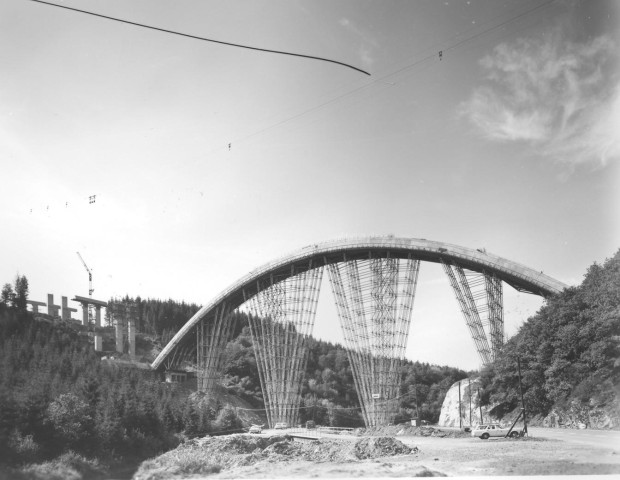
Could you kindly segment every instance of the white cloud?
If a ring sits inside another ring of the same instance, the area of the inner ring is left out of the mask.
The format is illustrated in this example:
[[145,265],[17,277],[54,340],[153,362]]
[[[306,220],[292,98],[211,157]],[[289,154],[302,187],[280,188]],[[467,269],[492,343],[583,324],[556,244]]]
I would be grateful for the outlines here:
[[372,47],[377,48],[377,42],[354,22],[347,18],[341,18],[338,23],[359,39],[360,43],[358,51],[358,54],[364,66],[368,68],[372,66],[375,60],[372,54]]
[[558,30],[544,38],[520,39],[511,44],[504,43],[497,46],[491,55],[486,56],[479,62],[486,72],[485,84],[474,90],[470,98],[460,106],[459,112],[473,123],[484,137],[497,141],[512,142],[519,141],[524,142],[546,157],[573,164],[595,162],[601,165],[620,158],[620,82],[618,78],[616,44],[607,36],[602,36],[585,43],[569,42]]

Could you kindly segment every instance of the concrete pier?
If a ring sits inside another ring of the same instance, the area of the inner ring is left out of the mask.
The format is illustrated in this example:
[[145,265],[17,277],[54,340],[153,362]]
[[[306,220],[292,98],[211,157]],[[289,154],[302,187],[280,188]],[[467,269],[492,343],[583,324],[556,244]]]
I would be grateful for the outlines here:
[[133,360],[135,356],[136,346],[136,339],[135,341],[136,333],[136,323],[134,318],[128,318],[128,333],[129,349],[129,353]]
[[78,296],[77,295],[71,300],[81,304],[82,308],[82,323],[85,327],[89,325],[89,305],[95,306],[96,310],[95,327],[101,327],[101,307],[107,307],[107,302],[102,301],[86,297]]
[[54,317],[58,316],[58,312],[62,306],[54,304],[54,299],[53,294],[49,294],[47,295],[48,299],[47,308],[48,312],[47,312],[50,316]]
[[27,304],[31,305],[33,314],[35,314],[39,313],[39,307],[43,307],[47,305],[46,303],[42,302],[35,301],[31,300],[27,300]]
[[63,320],[71,320],[71,313],[73,312],[77,312],[77,309],[68,307],[68,297],[62,295],[61,300],[61,306],[62,304],[61,312],[61,316]]
[[119,318],[115,320],[116,345],[116,351],[120,353],[124,353],[124,324],[123,320]]
[[94,348],[96,352],[102,351],[102,335],[97,333],[95,333],[94,338]]

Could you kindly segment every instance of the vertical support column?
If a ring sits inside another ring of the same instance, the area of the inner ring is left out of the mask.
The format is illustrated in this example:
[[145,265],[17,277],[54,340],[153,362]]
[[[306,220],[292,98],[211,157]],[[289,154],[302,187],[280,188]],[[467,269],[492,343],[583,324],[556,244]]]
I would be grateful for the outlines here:
[[62,296],[61,299],[61,303],[62,307],[61,312],[61,316],[62,320],[69,320],[70,316],[70,313],[68,309],[68,299],[66,296]]
[[88,303],[84,302],[81,302],[82,310],[82,325],[84,326],[88,326],[89,322],[89,307]]
[[129,350],[129,354],[133,360],[135,357],[135,352],[136,348],[135,341],[136,327],[136,323],[135,318],[129,316],[127,323],[128,332]]
[[94,339],[95,351],[102,351],[102,336],[99,330],[101,327],[101,306],[96,305],[95,328]]
[[55,317],[58,315],[58,311],[60,308],[60,306],[54,304],[54,299],[53,294],[49,294],[47,295],[48,301],[47,305],[48,315]]
[[95,327],[100,328],[101,326],[101,307],[100,305],[96,305],[95,307],[96,311],[95,322]]
[[66,296],[62,296],[64,297],[61,297],[61,306],[62,304],[61,312],[61,316],[63,320],[67,321],[71,320],[71,313],[73,312],[77,312],[77,309],[68,307],[68,299]]
[[116,351],[120,353],[124,353],[124,325],[123,316],[119,314],[116,316],[115,321],[116,346]]

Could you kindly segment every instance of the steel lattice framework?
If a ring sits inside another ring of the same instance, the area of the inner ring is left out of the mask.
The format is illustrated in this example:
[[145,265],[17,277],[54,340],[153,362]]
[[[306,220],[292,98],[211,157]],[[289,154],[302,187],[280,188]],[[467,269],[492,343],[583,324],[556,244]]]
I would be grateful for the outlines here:
[[200,391],[209,392],[213,391],[220,378],[220,372],[226,346],[231,337],[235,327],[235,316],[231,315],[231,307],[225,303],[215,309],[213,316],[204,318],[198,323],[196,331],[197,335],[196,349],[197,371],[197,389]]
[[327,266],[356,387],[361,405],[366,426],[385,425],[393,420],[398,408],[398,395],[400,387],[400,370],[406,347],[419,269],[419,260],[391,258],[387,257],[348,261]]
[[483,365],[490,364],[501,352],[504,340],[503,303],[503,293],[501,280],[491,273],[466,270],[453,262],[449,263],[442,260],[443,267],[448,277]]
[[246,302],[250,312],[250,326],[261,384],[264,396],[268,422],[272,428],[280,421],[294,426],[298,422],[301,399],[301,388],[308,357],[308,346],[307,341],[313,330],[319,293],[323,274],[323,267],[308,270],[278,282],[273,281],[269,287],[260,291]]
[[234,327],[232,313],[247,302],[253,314],[250,325],[270,425],[277,422],[296,423],[300,399],[301,383],[307,360],[307,338],[312,332],[323,269],[327,266],[366,425],[386,424],[391,420],[397,400],[399,385],[398,372],[406,346],[420,262],[442,263],[484,365],[500,354],[503,342],[502,281],[520,291],[546,297],[561,292],[566,285],[536,270],[479,249],[472,249],[442,242],[389,236],[346,239],[310,245],[256,269],[240,279],[203,307],[176,333],[151,365],[155,369],[197,368],[200,389],[210,391],[216,384],[223,350]]

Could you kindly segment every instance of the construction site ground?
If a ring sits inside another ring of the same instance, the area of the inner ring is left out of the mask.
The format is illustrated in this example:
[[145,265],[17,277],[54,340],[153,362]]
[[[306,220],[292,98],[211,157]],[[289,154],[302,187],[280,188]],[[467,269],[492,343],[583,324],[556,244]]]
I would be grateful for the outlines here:
[[368,432],[348,432],[337,435],[324,435],[316,440],[297,438],[282,433],[255,435],[244,434],[196,439],[158,457],[144,462],[133,478],[137,480],[155,480],[167,478],[319,478],[442,476],[551,475],[620,474],[620,446],[612,442],[605,446],[583,445],[537,435],[518,439],[499,439],[481,440],[453,430],[444,431],[433,428],[409,428],[385,427],[396,431],[388,436],[386,431]]

